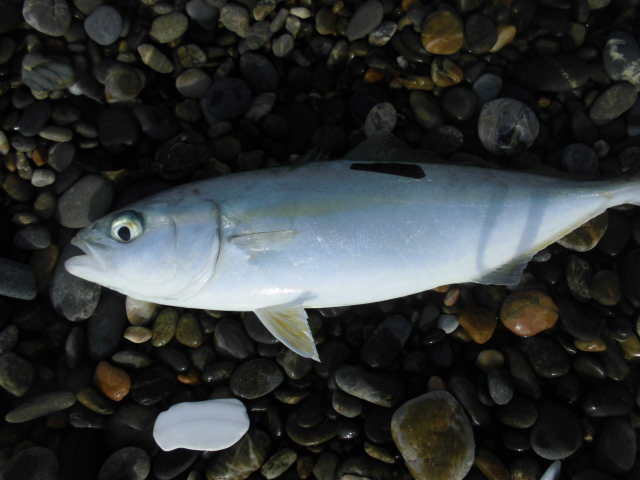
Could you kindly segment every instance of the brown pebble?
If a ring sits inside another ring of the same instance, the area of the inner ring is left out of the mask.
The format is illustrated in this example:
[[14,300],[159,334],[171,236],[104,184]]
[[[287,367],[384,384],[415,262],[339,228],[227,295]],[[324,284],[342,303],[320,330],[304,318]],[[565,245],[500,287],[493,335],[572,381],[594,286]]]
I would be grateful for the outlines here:
[[432,61],[430,71],[431,79],[435,85],[444,88],[461,83],[464,78],[464,73],[461,67],[447,58],[437,58]]
[[457,304],[461,294],[461,290],[457,287],[453,287],[447,291],[445,295],[443,300],[443,304],[448,307],[452,307]]
[[500,318],[503,324],[511,331],[515,334],[522,337],[530,337],[535,335],[554,326],[558,318],[558,307],[549,295],[541,291],[535,290],[526,290],[512,293],[503,302],[500,312]]
[[517,32],[515,26],[509,25],[499,25],[498,28],[498,37],[495,44],[490,50],[491,54],[497,52],[505,46],[509,44],[514,39]]
[[192,369],[185,374],[180,374],[176,377],[181,383],[189,385],[200,385],[201,381],[199,373],[196,370]]
[[622,296],[620,283],[616,274],[610,270],[601,270],[594,274],[589,281],[589,289],[593,299],[602,305],[607,306],[613,306],[618,304],[621,300]]
[[439,293],[445,293],[449,290],[451,286],[449,285],[443,285],[433,289],[434,292]]
[[463,30],[463,25],[459,17],[452,12],[447,10],[441,10],[431,14],[425,19],[422,30],[422,41],[423,45],[428,52],[441,55],[449,55],[458,52],[462,46],[464,41]]
[[578,350],[586,352],[600,352],[606,350],[607,346],[601,339],[585,340],[578,340],[574,340],[574,345]]
[[511,476],[508,470],[500,460],[492,453],[488,449],[480,448],[476,451],[476,455],[474,460],[474,464],[488,480],[510,480]]
[[386,75],[382,72],[378,70],[372,68],[368,68],[364,75],[364,81],[368,83],[373,83],[378,82],[384,79]]
[[176,340],[187,347],[196,348],[202,344],[203,336],[197,317],[192,313],[185,313],[179,318],[175,333]]
[[409,90],[420,90],[429,91],[433,89],[434,85],[432,81],[429,77],[425,76],[408,76],[403,78],[399,77],[394,78],[390,84],[391,88],[398,88],[403,87]]
[[138,344],[146,342],[152,338],[152,331],[148,328],[141,326],[128,326],[124,333],[124,338],[134,343]]
[[640,357],[640,339],[635,335],[631,335],[630,337],[620,343],[625,357],[629,361],[637,361]]
[[458,320],[460,325],[473,341],[479,344],[484,344],[492,337],[497,325],[497,320],[493,314],[485,308],[479,307],[466,307],[458,314]]
[[36,166],[41,167],[45,165],[47,161],[47,157],[46,152],[45,152],[39,148],[37,148],[33,150],[32,155],[32,159],[33,161]]
[[94,383],[103,394],[114,401],[120,401],[125,398],[129,392],[131,385],[131,380],[128,374],[122,369],[113,365],[106,361],[100,361],[97,366],[94,377]]
[[493,349],[487,349],[480,352],[476,358],[476,366],[481,370],[488,372],[492,370],[498,369],[503,366],[505,361],[504,356],[500,351]]

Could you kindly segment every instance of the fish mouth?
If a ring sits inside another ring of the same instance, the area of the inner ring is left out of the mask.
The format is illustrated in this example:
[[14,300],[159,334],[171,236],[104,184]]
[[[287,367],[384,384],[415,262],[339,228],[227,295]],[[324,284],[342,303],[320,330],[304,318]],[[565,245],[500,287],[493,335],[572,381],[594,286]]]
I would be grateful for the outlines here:
[[91,280],[95,273],[107,271],[107,266],[104,257],[98,253],[100,245],[90,242],[77,235],[69,243],[82,251],[83,255],[75,255],[65,261],[65,269],[71,274],[87,280]]

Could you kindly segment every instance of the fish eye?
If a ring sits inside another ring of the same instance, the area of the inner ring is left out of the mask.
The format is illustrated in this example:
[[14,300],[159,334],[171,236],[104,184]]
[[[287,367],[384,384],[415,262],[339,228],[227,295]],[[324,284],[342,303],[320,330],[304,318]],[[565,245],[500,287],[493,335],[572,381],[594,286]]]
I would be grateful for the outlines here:
[[123,243],[127,243],[136,239],[142,232],[143,228],[142,221],[139,215],[134,212],[123,212],[112,222],[111,229],[111,236],[116,240]]

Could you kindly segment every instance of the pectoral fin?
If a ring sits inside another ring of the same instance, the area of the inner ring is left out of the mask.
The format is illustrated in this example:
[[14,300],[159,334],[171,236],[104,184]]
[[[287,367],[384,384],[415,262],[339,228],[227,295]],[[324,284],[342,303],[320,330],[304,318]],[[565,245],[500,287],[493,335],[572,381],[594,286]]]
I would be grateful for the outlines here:
[[269,331],[272,334],[281,342],[296,353],[304,357],[320,361],[311,330],[308,324],[306,312],[302,306],[295,306],[282,305],[257,309],[253,311]]
[[299,230],[281,230],[279,231],[255,232],[244,234],[236,235],[230,238],[231,242],[248,253],[253,254],[259,252],[273,250],[280,248],[297,237]]

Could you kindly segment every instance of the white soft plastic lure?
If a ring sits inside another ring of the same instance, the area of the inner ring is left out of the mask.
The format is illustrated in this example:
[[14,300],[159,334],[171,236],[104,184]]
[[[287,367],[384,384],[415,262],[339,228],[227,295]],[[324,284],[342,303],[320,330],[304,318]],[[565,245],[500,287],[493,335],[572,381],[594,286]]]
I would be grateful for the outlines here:
[[319,359],[304,309],[351,305],[392,299],[452,283],[517,284],[528,261],[537,252],[611,206],[640,202],[640,182],[626,178],[585,182],[510,171],[420,162],[425,157],[390,136],[373,136],[341,159],[234,174],[187,184],[153,196],[107,216],[78,233],[72,242],[86,254],[66,260],[68,272],[138,299],[174,306],[231,311],[253,311],[272,334],[299,355]]

